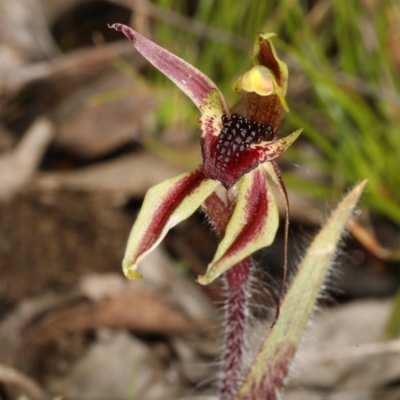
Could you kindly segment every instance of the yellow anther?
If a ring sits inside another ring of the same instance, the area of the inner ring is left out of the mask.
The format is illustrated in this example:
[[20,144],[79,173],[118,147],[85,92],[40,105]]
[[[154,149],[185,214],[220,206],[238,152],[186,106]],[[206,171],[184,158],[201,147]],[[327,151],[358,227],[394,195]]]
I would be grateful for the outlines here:
[[274,91],[274,86],[273,79],[269,70],[265,67],[260,65],[256,65],[250,70],[242,76],[241,86],[244,91],[250,92],[254,92],[262,96],[266,96],[272,94]]

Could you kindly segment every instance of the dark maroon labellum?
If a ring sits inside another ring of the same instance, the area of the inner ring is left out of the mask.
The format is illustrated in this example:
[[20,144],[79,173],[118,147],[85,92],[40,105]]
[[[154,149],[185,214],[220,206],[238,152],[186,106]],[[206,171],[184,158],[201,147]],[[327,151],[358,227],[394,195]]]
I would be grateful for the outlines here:
[[202,142],[203,158],[204,162],[203,167],[204,174],[209,178],[218,180],[227,188],[231,187],[243,174],[248,172],[253,169],[259,164],[263,151],[259,149],[251,148],[251,144],[257,144],[267,141],[273,141],[275,137],[274,133],[274,129],[272,125],[258,123],[258,122],[236,114],[232,114],[231,119],[223,114],[222,119],[223,126],[219,135],[211,140]]
[[248,149],[252,143],[259,143],[262,141],[271,141],[274,136],[273,126],[269,125],[265,125],[233,113],[230,119],[224,115],[222,117],[223,127],[219,136],[216,148],[216,166],[222,170],[226,169],[230,162],[239,160],[241,153]]

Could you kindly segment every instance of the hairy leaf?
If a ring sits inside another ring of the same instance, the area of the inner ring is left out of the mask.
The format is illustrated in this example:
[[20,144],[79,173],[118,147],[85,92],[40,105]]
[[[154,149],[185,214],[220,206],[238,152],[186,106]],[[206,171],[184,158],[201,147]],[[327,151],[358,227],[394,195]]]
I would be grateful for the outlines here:
[[234,400],[275,400],[287,374],[289,367],[310,317],[335,252],[337,244],[346,225],[361,194],[366,182],[364,181],[351,191],[342,201],[312,243],[299,267],[299,271],[293,281],[282,304],[280,315],[276,323],[262,344],[258,354]]

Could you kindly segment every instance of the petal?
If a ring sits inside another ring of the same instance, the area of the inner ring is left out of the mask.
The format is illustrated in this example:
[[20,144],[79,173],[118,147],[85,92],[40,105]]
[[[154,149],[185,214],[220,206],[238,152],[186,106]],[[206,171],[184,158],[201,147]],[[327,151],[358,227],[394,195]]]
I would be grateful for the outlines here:
[[145,58],[179,87],[195,104],[200,109],[205,103],[205,99],[208,99],[211,91],[215,93],[213,96],[218,99],[214,105],[220,108],[227,116],[229,111],[224,98],[213,81],[197,69],[182,59],[176,56],[143,36],[129,27],[122,24],[116,23],[110,27],[123,33],[132,42],[135,47]]
[[265,125],[270,125],[277,131],[281,123],[283,118],[288,110],[287,105],[284,107],[280,99],[277,94],[273,94],[266,96],[262,96],[254,92],[243,92],[242,97],[231,109],[231,114],[236,113],[246,117],[251,120],[253,120]]
[[268,178],[276,185],[281,193],[284,202],[285,210],[284,242],[283,251],[283,269],[282,284],[279,298],[276,310],[275,319],[274,317],[274,324],[279,316],[280,310],[280,306],[282,302],[285,291],[286,286],[288,263],[288,251],[289,229],[289,200],[287,191],[281,175],[280,169],[275,161],[271,161],[262,164],[262,165],[267,173]]
[[200,118],[199,118],[201,134],[201,142],[203,158],[205,160],[208,154],[207,149],[210,145],[210,143],[205,143],[203,142],[211,141],[218,136],[223,126],[221,118],[225,115],[229,116],[230,114],[228,110],[224,110],[221,106],[220,96],[218,92],[213,88],[208,95],[204,100],[204,104],[200,106],[200,110],[202,114]]
[[253,58],[252,58],[254,65],[261,65],[269,69],[274,77],[278,86],[281,88],[283,96],[285,96],[287,89],[288,73],[288,69],[286,63],[279,59],[276,52],[275,48],[269,38],[277,35],[272,33],[268,33],[266,34],[259,34],[255,43],[254,50]]
[[253,144],[249,147],[253,149],[259,153],[259,161],[262,162],[271,161],[275,159],[284,153],[293,143],[298,137],[301,133],[303,129],[302,128],[297,130],[291,134],[281,139],[269,142],[262,142],[259,144]]
[[217,142],[218,138],[211,138],[207,141],[203,143],[203,160],[204,158],[203,170],[205,175],[210,178],[219,180],[225,188],[230,188],[245,174],[256,168],[261,163],[271,161],[283,154],[297,138],[300,134],[302,130],[300,129],[281,139],[273,141],[265,141],[258,144],[251,144],[249,148],[240,153],[237,157],[226,158],[226,165],[218,164],[218,157]]
[[126,276],[132,279],[141,277],[140,273],[136,272],[138,262],[157,246],[169,230],[183,220],[187,219],[219,185],[219,182],[207,179],[199,169],[192,172],[183,174],[163,182],[149,189],[145,197],[144,202],[130,234],[123,262],[123,269]]
[[271,180],[277,187],[281,193],[283,200],[284,200],[286,213],[290,212],[289,211],[289,203],[287,191],[281,175],[281,173],[278,166],[276,162],[265,162],[267,163],[263,163],[263,166]]
[[251,173],[244,176],[238,183],[238,200],[231,218],[227,226],[225,234],[218,248],[213,260],[209,265],[206,274],[198,278],[198,282],[202,284],[209,284],[224,272],[256,251],[271,244],[275,237],[279,222],[278,210],[272,192],[268,189],[265,172],[261,167]]
[[[259,34],[255,43],[253,56],[252,60],[255,67],[240,77],[233,86],[233,91],[242,93],[243,97],[232,109],[231,112],[240,114],[250,119],[255,120],[263,124],[271,124],[275,131],[280,124],[283,117],[289,110],[285,97],[287,89],[288,73],[288,69],[286,63],[279,59],[272,42],[268,39],[276,34]],[[266,90],[263,88],[270,88],[272,81],[273,90]],[[253,84],[249,85],[250,80]]]

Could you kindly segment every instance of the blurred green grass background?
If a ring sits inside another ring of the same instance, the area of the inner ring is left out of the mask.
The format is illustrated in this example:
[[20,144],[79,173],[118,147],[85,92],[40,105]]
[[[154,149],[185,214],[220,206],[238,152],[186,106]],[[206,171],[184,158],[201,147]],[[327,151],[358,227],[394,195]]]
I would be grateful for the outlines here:
[[[283,136],[300,127],[304,128],[303,139],[308,145],[293,147],[286,156],[291,162],[318,172],[309,175],[302,173],[287,173],[284,178],[288,186],[317,197],[336,198],[361,179],[368,179],[368,185],[363,200],[371,212],[384,216],[395,224],[400,224],[400,2],[392,0],[368,0],[358,1],[340,0],[296,1],[292,0],[235,2],[227,0],[204,0],[193,3],[160,0],[156,3],[164,9],[192,18],[192,24],[183,25],[179,19],[171,24],[175,14],[167,21],[160,19],[152,27],[152,39],[197,67],[217,83],[231,105],[239,99],[230,88],[236,78],[249,68],[254,37],[258,31],[278,33],[274,41],[281,56],[290,66],[288,102],[291,109],[281,130]],[[177,125],[192,127],[196,133],[198,112],[187,98],[156,70],[149,68],[148,75],[158,87],[162,103],[159,108],[156,124],[158,130]]]

